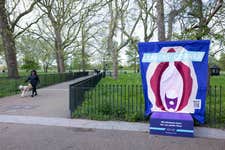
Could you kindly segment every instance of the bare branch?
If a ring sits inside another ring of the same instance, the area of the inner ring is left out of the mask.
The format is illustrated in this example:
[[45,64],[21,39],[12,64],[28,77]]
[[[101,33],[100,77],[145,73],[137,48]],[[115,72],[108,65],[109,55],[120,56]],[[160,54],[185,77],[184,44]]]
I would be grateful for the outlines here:
[[38,23],[40,19],[45,15],[43,13],[37,20],[31,23],[24,28],[23,28],[18,25],[15,25],[19,28],[23,30],[19,32],[15,35],[14,34],[14,38],[16,38],[23,33],[29,28],[33,25]]
[[209,16],[206,20],[206,25],[210,24],[209,23],[218,11],[219,11],[223,4],[223,0],[218,0],[217,3],[216,7],[215,8],[212,12],[212,13],[207,16]]
[[[9,16],[13,14],[13,12],[15,12],[15,10],[18,5],[20,3],[20,0],[15,1],[17,0],[13,1],[14,3],[13,7],[11,8],[11,10],[7,9],[9,11],[7,12],[8,16]],[[10,19],[10,17],[9,18]],[[10,4],[9,4],[10,5]],[[12,6],[12,5],[11,6]],[[11,22],[11,21],[10,22]]]
[[[201,23],[193,25],[192,27],[187,30],[187,31],[190,30],[198,28],[200,28],[200,26],[207,26],[212,19],[220,9],[222,7],[223,1],[224,0],[218,0],[215,7],[210,14],[206,15],[210,17],[206,18],[205,17],[203,21],[201,21],[199,22]],[[198,18],[200,17],[195,15],[192,13],[188,13],[195,17],[199,17]]]
[[51,40],[48,39],[39,33],[38,33],[34,31],[28,31],[28,32],[38,36],[38,38],[44,39],[43,40],[47,43],[48,43],[51,48],[54,49],[54,47],[52,43],[51,44]]
[[14,29],[17,24],[22,17],[26,15],[32,11],[34,7],[37,2],[38,1],[34,1],[27,10],[20,14],[18,14],[20,15],[16,17],[18,18],[14,19],[16,20],[12,22],[11,26],[11,30],[14,31]]

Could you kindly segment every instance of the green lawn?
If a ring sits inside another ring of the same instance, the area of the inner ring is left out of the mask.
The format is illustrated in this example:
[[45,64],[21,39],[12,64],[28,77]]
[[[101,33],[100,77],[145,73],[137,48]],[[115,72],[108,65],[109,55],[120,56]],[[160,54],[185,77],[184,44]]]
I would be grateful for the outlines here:
[[99,84],[107,84],[122,85],[120,84],[125,85],[142,85],[141,80],[141,75],[136,73],[130,73],[126,74],[120,74],[117,80],[113,79],[113,78],[108,76],[102,79]]
[[[136,73],[129,73],[127,74],[120,74],[118,80],[115,80],[111,77],[107,77],[101,80],[100,84],[120,84],[135,85],[139,85],[143,84],[141,82],[141,75]],[[225,87],[225,74],[223,74],[219,76],[210,76],[210,85],[215,86],[215,85],[217,86],[221,86]]]
[[[83,103],[73,114],[74,117],[81,118],[87,118],[99,120],[114,120],[137,121],[143,121],[145,120],[143,116],[144,112],[144,101],[141,84],[141,74],[127,73],[129,74],[120,74],[118,80],[115,80],[111,77],[107,77],[102,79],[95,88],[86,93],[84,96],[85,101]],[[211,93],[207,96],[206,113],[206,122],[208,126],[218,127],[219,126],[224,126],[225,122],[225,91],[225,75],[219,76],[214,76],[210,78],[211,88]]]
[[221,86],[225,87],[225,74],[223,74],[219,76],[211,76],[210,79],[210,85],[215,86],[216,85],[217,86]]

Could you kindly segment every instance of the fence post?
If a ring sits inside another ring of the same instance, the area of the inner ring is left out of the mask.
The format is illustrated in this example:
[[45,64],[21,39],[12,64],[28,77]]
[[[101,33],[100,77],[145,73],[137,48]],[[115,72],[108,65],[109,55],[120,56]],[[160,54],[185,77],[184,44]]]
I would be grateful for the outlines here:
[[221,88],[221,86],[219,86],[219,99],[220,109],[219,116],[220,128],[222,124],[222,120],[221,122],[222,118],[222,99],[221,101],[222,96],[221,91],[222,93]]
[[69,86],[69,103],[70,115],[71,119],[72,117],[72,113],[74,110],[74,104],[75,106],[74,100],[75,94],[74,93],[74,89],[76,89],[72,86]]

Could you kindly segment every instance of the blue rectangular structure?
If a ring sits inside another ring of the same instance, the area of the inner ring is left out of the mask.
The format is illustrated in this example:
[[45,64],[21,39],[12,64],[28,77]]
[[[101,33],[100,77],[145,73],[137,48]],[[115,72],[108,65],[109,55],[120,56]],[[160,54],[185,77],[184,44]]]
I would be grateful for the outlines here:
[[205,119],[205,106],[207,86],[208,72],[208,56],[210,41],[208,40],[187,40],[183,41],[174,41],[152,42],[144,42],[138,43],[139,54],[140,62],[140,67],[142,78],[142,82],[145,101],[145,116],[148,116],[154,112],[163,112],[184,113],[191,114],[199,123],[203,124]]
[[162,112],[153,112],[150,119],[150,134],[155,134],[173,136],[192,137],[194,136],[194,127],[193,119],[191,115],[187,113],[180,113]]

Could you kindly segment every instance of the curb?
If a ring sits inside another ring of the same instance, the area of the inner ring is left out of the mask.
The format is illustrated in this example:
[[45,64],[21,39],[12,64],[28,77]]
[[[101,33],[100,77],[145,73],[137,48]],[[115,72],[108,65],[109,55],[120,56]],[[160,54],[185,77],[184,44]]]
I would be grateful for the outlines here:
[[[145,132],[149,132],[149,124],[147,123],[138,123],[119,121],[96,121],[94,120],[76,119],[59,118],[53,117],[42,117],[28,116],[8,115],[0,115],[0,123],[13,123],[17,124],[36,125],[44,125],[51,126],[70,127],[81,128],[96,129],[115,130],[134,131]],[[197,137],[211,138],[220,139],[225,139],[225,131],[220,129],[209,128],[203,127],[195,127],[194,129],[195,131],[194,136]]]

